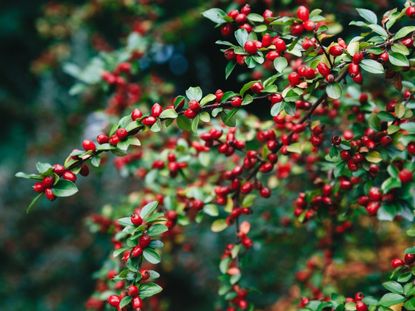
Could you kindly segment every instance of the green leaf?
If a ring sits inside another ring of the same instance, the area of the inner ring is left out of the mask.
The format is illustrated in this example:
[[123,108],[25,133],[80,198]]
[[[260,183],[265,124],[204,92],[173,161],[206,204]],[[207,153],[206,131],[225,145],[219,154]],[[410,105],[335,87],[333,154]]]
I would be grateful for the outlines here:
[[189,87],[186,91],[186,96],[187,96],[189,100],[193,100],[200,101],[200,100],[202,97],[202,91],[200,87]]
[[390,191],[392,189],[401,187],[401,182],[398,178],[390,177],[391,178],[387,178],[382,184],[381,187],[382,191],[386,193]]
[[409,132],[411,134],[415,134],[415,122],[406,122],[408,123],[404,123],[400,124],[400,128],[404,130]]
[[388,307],[398,304],[404,301],[405,299],[405,297],[401,295],[393,293],[387,293],[380,299],[379,303],[381,306]]
[[191,126],[191,130],[196,133],[197,132],[200,119],[200,115],[197,115],[192,121]]
[[341,97],[342,91],[341,87],[339,83],[332,83],[326,86],[326,92],[328,96],[329,97],[333,99],[337,99]]
[[140,286],[140,290],[139,297],[143,299],[148,298],[157,294],[161,292],[162,290],[162,288],[158,285],[152,282],[150,283],[145,283]]
[[40,199],[43,194],[44,193],[40,193],[38,194],[34,197],[29,205],[26,209],[26,213],[29,213],[32,208],[37,202]]
[[191,120],[190,120],[184,116],[180,114],[176,120],[178,127],[183,130],[187,131],[191,131]]
[[374,163],[378,163],[382,161],[382,159],[381,154],[377,151],[370,151],[366,156],[366,160],[369,162]]
[[28,179],[32,179],[41,180],[43,179],[40,175],[36,174],[27,174],[23,172],[19,172],[15,174],[15,177]]
[[389,52],[389,59],[390,63],[396,66],[405,67],[409,66],[409,61],[405,55],[395,52]]
[[215,100],[216,98],[217,97],[213,94],[209,94],[207,95],[201,99],[200,104],[200,106],[204,106],[206,104]]
[[153,264],[158,264],[160,261],[160,255],[153,249],[149,247],[148,247],[144,249],[143,254],[144,258],[149,262]]
[[384,28],[380,26],[375,24],[370,24],[372,25],[368,25],[369,28],[373,30],[373,31],[386,39],[388,37],[388,33],[387,32]]
[[372,24],[377,24],[378,21],[377,18],[376,14],[372,11],[367,9],[362,8],[358,8],[356,9],[358,13],[358,14],[368,22]]
[[235,37],[238,43],[242,48],[248,39],[249,34],[248,33],[245,29],[238,29],[235,33]]
[[203,211],[208,215],[215,217],[219,215],[218,207],[214,204],[207,204],[203,207]]
[[406,254],[415,254],[415,246],[408,248],[403,252]]
[[165,225],[161,224],[154,224],[149,228],[148,233],[151,237],[158,236],[167,231],[168,229]]
[[78,189],[76,185],[72,182],[67,180],[61,179],[53,186],[52,190],[53,194],[57,197],[66,197],[71,196],[78,192]]
[[163,113],[160,114],[160,118],[177,118],[178,115],[176,111],[174,110],[176,109],[167,109],[161,112]]
[[52,171],[52,166],[48,163],[37,162],[36,165],[36,167],[39,173],[41,174],[45,174]]
[[363,69],[368,72],[375,74],[382,74],[384,73],[384,69],[381,63],[371,59],[363,59],[360,64]]
[[153,213],[156,209],[158,205],[158,202],[156,201],[154,201],[147,204],[141,209],[140,213],[140,217],[144,219],[144,220]]
[[219,232],[225,230],[228,226],[225,219],[218,219],[214,221],[211,226],[211,230],[214,232]]
[[380,120],[377,115],[378,114],[371,114],[368,119],[368,123],[369,127],[378,131],[381,129],[381,125]]
[[399,294],[403,294],[403,288],[401,284],[395,281],[387,281],[389,282],[384,282],[382,285],[388,290],[391,292]]
[[129,217],[124,217],[117,220],[117,222],[121,225],[125,227],[131,225],[132,225],[131,218]]
[[257,80],[253,80],[255,81],[250,81],[244,84],[242,87],[240,91],[240,95],[243,97],[246,91],[248,91],[252,86],[254,84],[257,82],[260,82]]
[[271,107],[270,115],[271,113],[271,116],[275,116],[279,115],[279,114],[284,108],[284,102],[280,102],[275,104]]
[[236,66],[236,63],[234,62],[228,62],[228,63],[225,68],[225,79],[229,79],[227,78],[229,77]]
[[301,153],[303,148],[303,144],[298,142],[299,143],[290,144],[292,145],[287,146],[287,150],[288,152],[297,153]]
[[120,310],[121,309],[125,307],[131,302],[132,298],[131,296],[124,296],[119,305]]
[[225,16],[228,14],[222,10],[218,8],[212,8],[208,10],[203,12],[202,15],[206,18],[217,24],[221,24],[226,23]]
[[405,37],[412,32],[414,32],[415,30],[415,26],[406,26],[397,31],[398,32],[394,35],[393,39],[395,40],[400,39]]
[[275,68],[279,73],[283,72],[284,69],[288,66],[288,62],[286,58],[284,57],[277,57],[274,61],[273,63]]
[[261,15],[254,13],[249,13],[247,17],[249,21],[253,22],[257,22],[260,23],[264,21],[263,15],[262,17]]
[[239,109],[235,108],[232,110],[223,117],[223,122],[228,126],[235,126],[236,122],[236,117],[235,117],[238,110]]

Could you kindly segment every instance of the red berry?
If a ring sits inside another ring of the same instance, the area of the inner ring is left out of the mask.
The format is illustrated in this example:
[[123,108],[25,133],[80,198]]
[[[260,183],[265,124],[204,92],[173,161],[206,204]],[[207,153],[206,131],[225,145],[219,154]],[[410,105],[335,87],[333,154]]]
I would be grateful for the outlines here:
[[251,86],[251,90],[255,93],[257,94],[261,93],[264,88],[261,82],[256,82]]
[[112,146],[116,146],[120,141],[119,137],[115,135],[113,135],[109,138],[109,142]]
[[368,195],[370,200],[373,201],[380,201],[382,197],[382,193],[380,189],[376,187],[370,187]]
[[75,182],[77,179],[76,175],[71,171],[65,171],[63,175],[62,174],[62,178],[72,182]]
[[118,130],[117,128],[115,135],[116,133],[116,135],[121,141],[125,140],[128,136],[128,131],[124,128],[119,128]]
[[145,117],[142,121],[142,125],[143,124],[146,126],[151,126],[155,123],[156,123],[157,120],[156,119],[154,116],[147,116],[149,117]]
[[348,67],[348,72],[351,77],[354,77],[360,73],[360,70],[359,65],[358,65],[354,63],[350,63]]
[[247,53],[252,54],[256,54],[258,50],[256,43],[253,41],[248,41],[244,44],[244,48]]
[[329,48],[329,53],[333,56],[339,56],[343,54],[343,52],[344,48],[339,45],[334,45]]
[[324,63],[319,63],[317,66],[317,68],[320,74],[324,77],[325,77],[330,74],[331,71],[329,67]]
[[197,114],[197,112],[191,109],[186,109],[184,112],[184,116],[190,119],[193,119]]
[[136,120],[141,118],[143,115],[143,114],[139,109],[135,108],[131,113],[131,118],[133,121],[137,121]]
[[404,169],[399,172],[399,179],[400,179],[402,183],[408,183],[412,181],[413,179],[413,174],[410,170],[406,169]]
[[199,102],[195,100],[191,100],[190,102],[189,100],[189,108],[194,111],[196,112],[200,110],[201,107],[200,106]]
[[137,213],[135,213],[130,216],[130,218],[131,222],[136,226],[140,226],[143,222],[143,220],[139,214]]
[[316,27],[316,25],[313,21],[309,20],[307,22],[306,20],[303,24],[305,30],[308,31],[313,31]]
[[140,246],[143,248],[147,247],[151,242],[151,237],[147,234],[145,234],[140,237],[139,242]]
[[84,177],[89,175],[89,167],[86,165],[82,165],[82,166],[79,173],[80,173],[81,176],[85,176]]
[[60,176],[66,171],[64,170],[66,170],[64,166],[59,164],[54,164],[53,167],[54,174],[55,173]]
[[139,297],[134,297],[132,301],[132,307],[135,309],[140,309],[142,306],[142,299]]
[[46,190],[46,188],[51,188],[53,186],[54,182],[55,181],[54,176],[47,176],[46,178],[45,176],[42,182],[43,186]]
[[291,34],[294,36],[298,36],[302,34],[304,30],[303,24],[293,24],[291,27]]
[[55,196],[53,193],[52,189],[49,188],[45,190],[45,195],[47,199],[51,201],[55,200],[56,197]]
[[115,295],[112,295],[108,297],[107,301],[110,305],[114,307],[118,307],[120,303],[121,300],[119,296]]
[[100,144],[108,143],[109,142],[109,138],[108,136],[104,134],[101,134],[97,136],[97,142]]
[[273,104],[281,102],[283,99],[282,95],[278,93],[277,93],[270,95],[269,99],[271,102],[271,104]]
[[286,49],[286,44],[284,40],[280,38],[279,39],[278,37],[273,40],[273,44],[275,45],[277,51],[280,53],[284,52]]
[[151,115],[156,118],[159,117],[162,112],[163,109],[162,108],[160,104],[156,103],[152,106],[151,111]]
[[411,18],[415,18],[415,6],[409,6],[406,10],[405,12],[407,16]]
[[395,258],[391,260],[391,264],[392,268],[397,268],[404,265],[404,264],[403,260],[402,260],[398,258]]
[[233,29],[231,24],[228,23],[226,24],[225,25],[221,27],[220,31],[221,31],[222,36],[228,36],[232,34]]
[[415,261],[415,254],[408,253],[410,254],[405,254],[404,259],[405,264],[410,265],[414,263]]
[[363,56],[364,57],[362,52],[358,52],[354,54],[352,59],[353,63],[358,64],[362,61],[360,60],[363,60]]
[[382,52],[384,53],[380,54],[378,58],[380,61],[385,63],[389,61],[389,56],[388,52]]
[[415,155],[415,142],[410,142],[407,146],[407,150],[410,155]]
[[300,82],[300,77],[298,73],[297,72],[293,72],[289,74],[288,77],[289,82],[290,86],[295,86],[299,84]]
[[130,285],[127,290],[128,296],[134,297],[138,295],[139,294],[139,290],[137,286],[133,285]]
[[143,252],[143,249],[139,246],[137,246],[133,248],[131,252],[130,256],[134,258],[141,256]]
[[240,107],[242,103],[242,98],[238,96],[233,98],[232,97],[231,104],[234,107]]
[[373,202],[375,201],[371,202],[367,205],[366,209],[369,215],[371,216],[375,216],[377,213],[380,207],[380,203],[378,202]]
[[95,151],[96,149],[95,143],[93,141],[89,140],[84,140],[82,143],[82,145],[85,151]]
[[357,301],[356,304],[356,311],[367,311],[368,309],[367,305],[363,302],[361,301]]
[[32,186],[34,187],[32,187],[34,191],[39,193],[43,192],[45,188],[44,187],[42,182],[37,182]]
[[309,10],[308,8],[304,6],[299,6],[297,10],[297,17],[303,21],[305,21],[304,22],[309,20]]

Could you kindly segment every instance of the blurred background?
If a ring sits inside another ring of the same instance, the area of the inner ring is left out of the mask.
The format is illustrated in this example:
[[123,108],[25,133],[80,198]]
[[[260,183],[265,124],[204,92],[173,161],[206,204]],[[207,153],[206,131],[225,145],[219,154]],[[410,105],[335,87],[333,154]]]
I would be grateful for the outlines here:
[[[106,204],[118,202],[120,195],[128,193],[133,184],[129,178],[105,178],[118,174],[111,164],[82,183],[79,195],[50,204],[43,201],[29,214],[24,211],[33,194],[28,182],[13,177],[17,171],[32,171],[36,161],[43,160],[53,163],[60,161],[81,141],[85,134],[99,119],[98,111],[106,106],[107,98],[88,93],[82,97],[69,95],[69,90],[75,81],[62,69],[64,63],[71,62],[82,67],[100,50],[110,50],[120,46],[124,37],[132,30],[142,27],[143,16],[157,15],[157,34],[163,43],[153,54],[150,76],[163,78],[164,92],[168,95],[182,94],[189,85],[200,85],[204,90],[213,91],[219,87],[223,89],[237,89],[237,78],[224,79],[225,60],[214,42],[220,38],[219,32],[199,15],[204,9],[215,6],[225,8],[236,4],[231,1],[206,1],[188,0],[140,1],[139,9],[128,1],[92,0],[88,1],[4,0],[0,3],[0,116],[1,120],[0,169],[0,310],[83,310],[85,301],[94,288],[93,273],[111,249],[111,243],[106,238],[92,235],[85,224],[86,217]],[[211,300],[216,290],[209,285],[217,278],[215,258],[207,256],[196,264],[201,270],[195,275],[186,268],[195,262],[183,256],[177,269],[165,267],[167,284],[172,284],[163,295],[169,303],[169,310],[212,310]],[[259,305],[272,305],[283,294],[289,296],[289,287],[298,268],[291,260],[299,255],[297,246],[302,245],[301,253],[311,253],[310,240],[302,229],[280,241],[267,251],[268,265],[274,270],[264,274],[258,261],[251,274],[270,295],[257,297]],[[368,1],[350,0],[346,1],[309,1],[312,8],[319,7],[330,14],[335,14],[340,23],[346,25],[355,15],[354,7],[367,7],[379,13],[404,1]],[[371,246],[381,243],[388,245],[397,229],[389,225],[381,230],[388,232],[380,240],[369,233],[360,241],[368,250],[368,258],[376,259],[377,255],[369,251]],[[305,1],[259,1],[249,1],[260,10],[268,6],[276,10],[290,9]],[[374,293],[379,289],[375,284],[382,274],[373,273],[365,281]],[[278,258],[286,264],[273,263],[277,255],[288,248],[293,249]],[[253,112],[266,117],[268,110],[255,107]],[[353,32],[348,26],[341,35],[347,38]],[[289,212],[292,200],[287,197],[286,207]],[[370,274],[370,269],[366,267],[357,271]],[[194,253],[203,254],[203,247]],[[294,234],[296,245],[291,242]],[[264,201],[261,208],[267,208]]]

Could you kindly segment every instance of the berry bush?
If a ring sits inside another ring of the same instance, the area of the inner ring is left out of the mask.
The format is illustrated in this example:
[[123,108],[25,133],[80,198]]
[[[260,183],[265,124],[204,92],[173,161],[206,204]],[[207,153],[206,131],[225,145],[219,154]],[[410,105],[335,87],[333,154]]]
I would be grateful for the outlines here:
[[[197,310],[358,310],[415,310],[415,246],[411,246],[410,238],[415,236],[414,218],[415,96],[415,2],[406,1],[382,13],[364,7],[353,9],[353,21],[321,11],[319,1],[302,4],[286,2],[281,6],[222,1],[200,4],[180,22],[149,23],[161,17],[163,5],[142,1],[124,9],[124,16],[141,16],[129,35],[113,34],[116,48],[109,47],[100,35],[93,39],[98,52],[83,67],[51,51],[46,54],[76,81],[68,92],[81,101],[94,102],[105,117],[98,127],[86,131],[85,138],[58,164],[38,162],[35,173],[15,175],[33,181],[34,198],[28,207],[29,212],[43,197],[57,205],[64,198],[81,193],[88,182],[79,180],[96,173],[107,179],[128,178],[129,186],[112,203],[96,209],[86,220],[89,228],[112,243],[112,250],[95,273],[96,287],[85,304],[86,310],[169,310],[168,299],[162,299],[165,291],[181,290],[163,276],[176,269],[182,269],[203,281],[197,286],[218,294],[209,301],[194,305]],[[199,34],[190,30],[200,21],[200,15],[209,21],[211,29],[218,29],[220,40],[205,43],[218,46],[227,64],[221,69],[227,79],[235,79],[234,88],[227,90],[227,84],[210,87],[189,86],[182,92],[157,75],[160,46]],[[70,19],[72,27],[82,27],[94,12],[88,3],[82,10],[87,15],[74,14]],[[43,57],[34,64],[38,72],[48,68]],[[113,162],[118,172],[104,175]]]

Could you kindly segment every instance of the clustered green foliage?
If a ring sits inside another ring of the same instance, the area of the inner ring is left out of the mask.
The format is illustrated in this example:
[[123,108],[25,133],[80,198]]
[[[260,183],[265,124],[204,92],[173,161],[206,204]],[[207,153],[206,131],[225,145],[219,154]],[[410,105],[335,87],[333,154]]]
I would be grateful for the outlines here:
[[[268,9],[257,15],[248,4],[226,11],[216,8],[207,9],[202,15],[219,27],[225,40],[217,41],[228,62],[224,71],[227,78],[239,67],[245,68],[239,90],[206,93],[198,86],[189,88],[170,102],[149,104],[142,101],[141,62],[158,43],[154,42],[151,30],[147,33],[134,32],[129,35],[124,46],[111,52],[101,52],[83,68],[67,63],[63,68],[78,81],[70,91],[73,96],[97,87],[110,95],[108,113],[113,115],[96,139],[89,137],[82,142],[82,149],[74,149],[62,164],[38,163],[36,174],[17,173],[18,177],[36,180],[33,189],[38,192],[29,209],[43,196],[52,201],[57,198],[71,196],[78,192],[78,176],[88,176],[90,167],[100,168],[111,153],[116,156],[115,165],[125,175],[136,175],[143,186],[134,192],[118,207],[104,207],[101,214],[90,218],[91,228],[107,233],[112,239],[114,251],[96,274],[98,287],[85,306],[92,310],[112,309],[135,310],[152,308],[149,298],[161,292],[161,287],[152,281],[160,276],[152,267],[159,263],[164,243],[177,243],[177,235],[189,238],[183,228],[208,224],[214,235],[229,232],[224,250],[215,254],[220,273],[218,291],[220,298],[215,305],[222,310],[255,310],[254,287],[261,287],[254,277],[244,279],[244,271],[250,269],[250,260],[259,252],[265,257],[274,233],[257,220],[274,209],[291,193],[297,196],[293,209],[277,217],[280,226],[295,231],[300,225],[318,237],[319,252],[324,252],[321,272],[311,263],[310,268],[317,277],[296,277],[302,288],[302,299],[291,301],[292,308],[306,310],[390,310],[394,308],[415,310],[414,277],[415,248],[407,248],[404,257],[392,259],[393,272],[384,286],[387,291],[377,298],[359,293],[365,289],[355,288],[353,298],[347,298],[334,286],[325,284],[326,266],[333,264],[333,258],[347,262],[347,255],[341,249],[349,239],[355,239],[366,229],[362,222],[369,217],[372,222],[401,220],[401,228],[408,228],[414,217],[413,181],[415,146],[414,95],[414,4],[408,0],[403,7],[387,11],[381,18],[366,8],[356,9],[361,20],[349,23],[361,33],[349,39],[333,38],[341,28],[333,19],[328,19],[322,10],[300,6],[291,13],[282,15]],[[264,120],[249,112],[249,106],[266,105],[270,116]],[[274,201],[259,215],[257,205],[265,199]],[[289,177],[303,179],[300,189],[294,189]],[[260,273],[267,273],[264,265]],[[413,228],[407,234],[413,236]]]

